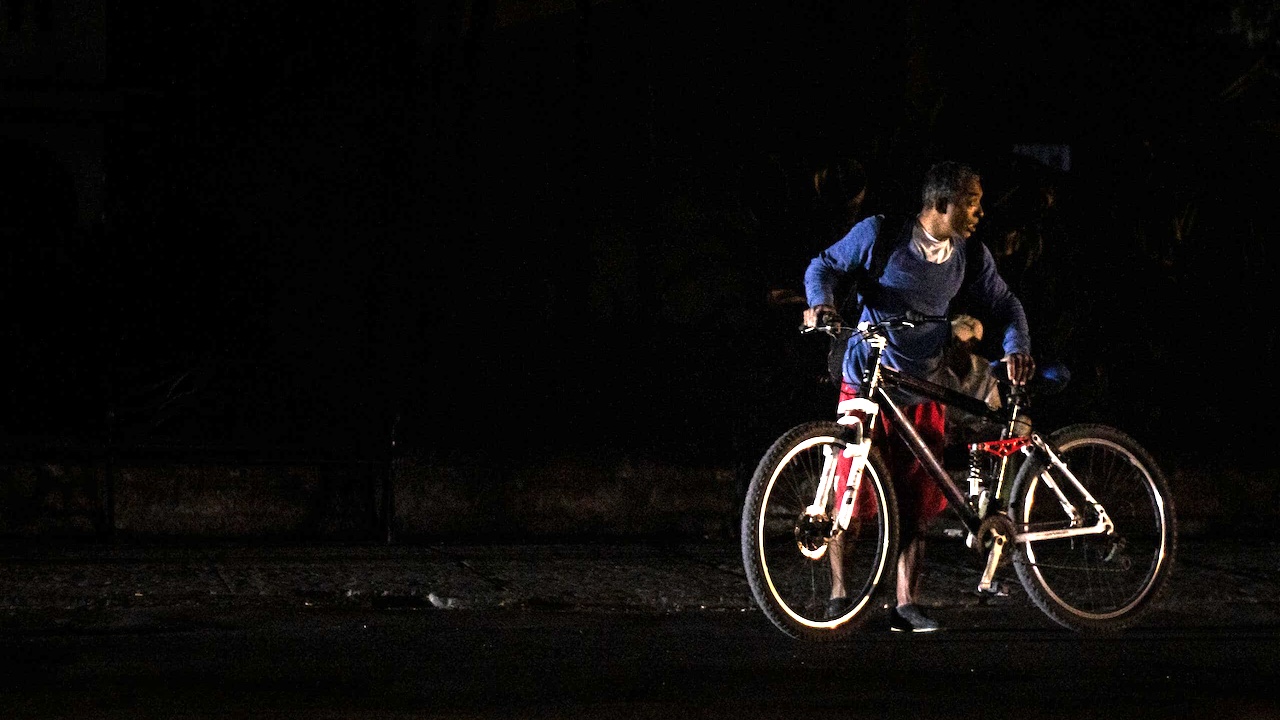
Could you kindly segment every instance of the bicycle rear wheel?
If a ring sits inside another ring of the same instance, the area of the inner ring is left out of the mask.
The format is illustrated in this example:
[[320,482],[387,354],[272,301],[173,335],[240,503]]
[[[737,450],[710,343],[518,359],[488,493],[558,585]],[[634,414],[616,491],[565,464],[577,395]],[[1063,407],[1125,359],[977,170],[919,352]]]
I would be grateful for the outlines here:
[[825,465],[841,455],[846,446],[848,429],[832,422],[814,422],[798,426],[780,437],[763,457],[752,478],[743,507],[741,542],[747,579],[758,605],[773,624],[791,637],[818,640],[837,640],[856,628],[891,575],[898,542],[896,497],[878,452],[873,446],[865,471],[853,519],[848,529],[830,540],[829,523],[834,517],[836,499],[830,491],[819,514],[805,512],[814,502]]
[[[1109,632],[1132,625],[1156,600],[1172,569],[1176,550],[1176,518],[1166,478],[1150,454],[1127,434],[1105,425],[1087,424],[1064,427],[1046,438],[1070,470],[1101,505],[1114,525],[1114,533],[1019,543],[1013,562],[1022,584],[1035,604],[1056,623],[1081,632]],[[1045,481],[1048,477],[1084,515],[1086,524],[1093,522],[1093,513],[1061,470],[1030,457],[1016,475],[1012,493],[1014,519],[1035,529],[1062,523],[1066,516],[1058,498]]]

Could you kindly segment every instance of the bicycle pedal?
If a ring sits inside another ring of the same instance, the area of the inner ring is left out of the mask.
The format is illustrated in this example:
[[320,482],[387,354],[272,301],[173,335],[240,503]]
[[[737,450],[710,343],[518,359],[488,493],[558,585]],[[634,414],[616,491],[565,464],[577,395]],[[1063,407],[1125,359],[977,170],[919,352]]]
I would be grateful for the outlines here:
[[990,588],[985,589],[980,587],[976,590],[976,594],[979,596],[980,600],[988,600],[994,598],[1007,598],[1010,594],[1010,587],[1008,583],[1000,581],[993,581]]

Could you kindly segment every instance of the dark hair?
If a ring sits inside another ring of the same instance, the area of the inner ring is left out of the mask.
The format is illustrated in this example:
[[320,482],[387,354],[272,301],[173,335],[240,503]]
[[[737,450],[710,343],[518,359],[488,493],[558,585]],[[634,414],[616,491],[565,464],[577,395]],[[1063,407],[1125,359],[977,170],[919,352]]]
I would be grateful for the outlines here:
[[922,205],[937,208],[941,211],[944,206],[950,204],[966,191],[970,180],[981,181],[980,175],[968,165],[952,161],[942,161],[931,166],[926,174],[922,188]]

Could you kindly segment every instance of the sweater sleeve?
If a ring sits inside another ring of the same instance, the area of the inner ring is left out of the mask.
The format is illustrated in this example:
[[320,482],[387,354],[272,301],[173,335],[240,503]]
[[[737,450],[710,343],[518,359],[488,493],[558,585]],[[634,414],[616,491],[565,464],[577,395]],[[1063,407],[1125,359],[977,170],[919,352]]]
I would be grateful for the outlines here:
[[804,275],[806,297],[809,307],[824,304],[834,306],[838,304],[834,294],[837,283],[857,268],[866,268],[869,264],[871,249],[882,221],[882,216],[871,216],[854,225],[846,235],[811,260]]

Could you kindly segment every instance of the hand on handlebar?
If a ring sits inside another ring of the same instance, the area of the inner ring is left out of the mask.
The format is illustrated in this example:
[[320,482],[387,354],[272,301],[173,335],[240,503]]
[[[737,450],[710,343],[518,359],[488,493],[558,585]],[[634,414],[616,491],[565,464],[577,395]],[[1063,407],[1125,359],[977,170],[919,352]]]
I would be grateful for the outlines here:
[[819,304],[807,309],[803,313],[803,327],[809,329],[813,329],[820,325],[828,325],[841,322],[836,307],[824,304]]
[[1024,353],[1011,353],[1004,358],[1010,381],[1016,386],[1022,386],[1031,380],[1035,373],[1036,365],[1031,355]]

